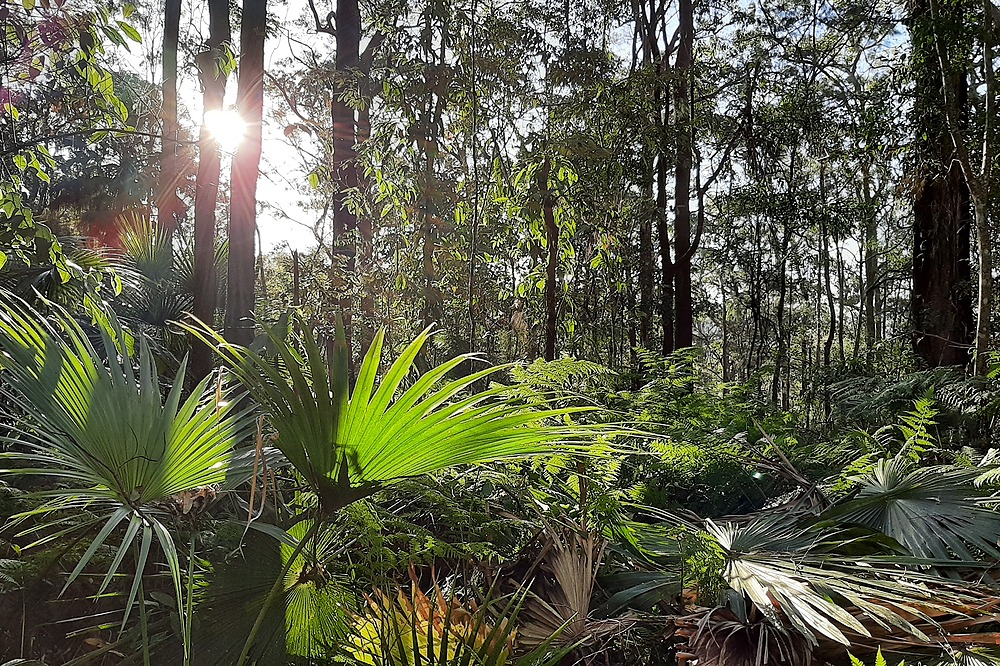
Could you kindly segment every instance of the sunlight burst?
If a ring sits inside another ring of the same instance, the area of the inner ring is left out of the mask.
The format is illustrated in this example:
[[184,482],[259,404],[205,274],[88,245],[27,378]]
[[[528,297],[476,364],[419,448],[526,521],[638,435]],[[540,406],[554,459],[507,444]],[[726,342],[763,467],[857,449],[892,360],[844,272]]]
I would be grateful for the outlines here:
[[215,139],[223,151],[232,153],[236,149],[244,137],[246,130],[246,123],[235,110],[210,110],[204,114],[204,123],[209,132]]

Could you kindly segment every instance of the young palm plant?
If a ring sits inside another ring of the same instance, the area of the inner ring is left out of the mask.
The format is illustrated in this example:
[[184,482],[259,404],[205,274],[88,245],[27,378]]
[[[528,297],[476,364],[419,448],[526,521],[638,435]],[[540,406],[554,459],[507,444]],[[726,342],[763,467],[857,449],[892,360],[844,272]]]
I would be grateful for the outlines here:
[[[432,473],[456,465],[483,463],[503,458],[550,452],[562,445],[580,444],[586,433],[578,427],[546,423],[583,410],[579,408],[533,409],[500,399],[506,387],[495,387],[466,394],[467,390],[504,367],[492,367],[450,381],[447,374],[475,356],[461,355],[426,372],[404,387],[431,332],[426,329],[404,350],[377,381],[385,332],[379,330],[361,364],[352,390],[348,366],[349,353],[339,321],[334,339],[323,346],[305,321],[293,313],[274,326],[264,326],[264,336],[249,348],[231,344],[199,322],[187,328],[203,342],[214,345],[221,358],[266,413],[277,434],[276,445],[318,498],[318,519],[313,524],[315,530],[337,510],[400,479]],[[281,590],[281,576],[258,615],[258,625]],[[253,628],[239,663],[245,663],[259,626]],[[300,547],[313,535],[300,539]]]
[[201,382],[187,399],[182,399],[183,365],[175,383],[163,396],[147,343],[128,336],[110,316],[99,334],[102,343],[100,352],[81,325],[66,311],[54,306],[45,317],[18,300],[0,301],[0,366],[3,370],[3,392],[23,409],[22,426],[13,429],[3,441],[19,450],[1,454],[11,475],[41,475],[60,480],[57,488],[38,493],[45,501],[34,510],[13,518],[35,547],[74,534],[96,532],[65,584],[69,587],[101,548],[119,536],[117,548],[100,586],[100,594],[109,586],[130,551],[135,553],[135,574],[125,608],[124,624],[141,589],[142,578],[154,541],[160,548],[172,580],[180,616],[185,617],[182,590],[182,566],[163,505],[181,493],[225,481],[234,444],[246,436],[254,424],[249,414],[234,411],[235,401],[209,378]]

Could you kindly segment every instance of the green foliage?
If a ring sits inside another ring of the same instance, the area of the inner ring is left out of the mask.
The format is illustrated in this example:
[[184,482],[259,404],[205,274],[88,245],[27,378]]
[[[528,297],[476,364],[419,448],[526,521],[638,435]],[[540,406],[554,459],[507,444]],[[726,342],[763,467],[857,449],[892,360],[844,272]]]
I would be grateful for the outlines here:
[[31,521],[21,534],[35,536],[29,547],[38,547],[75,532],[98,530],[66,581],[64,589],[79,576],[101,548],[123,527],[124,531],[99,590],[105,591],[131,551],[135,557],[135,575],[126,604],[125,621],[137,596],[153,542],[158,543],[172,578],[179,615],[183,615],[180,559],[161,504],[179,493],[225,481],[234,444],[245,436],[252,423],[245,413],[234,412],[230,389],[215,386],[212,376],[202,381],[188,398],[182,400],[183,375],[163,397],[148,347],[140,338],[137,355],[113,316],[99,333],[103,346],[100,354],[80,324],[64,311],[54,307],[52,316],[45,318],[21,302],[8,300],[0,306],[0,347],[7,376],[4,391],[24,409],[24,426],[14,428],[4,441],[23,449],[1,454],[11,467],[6,472],[17,476],[40,475],[61,480],[58,487],[40,494],[41,504],[15,518],[16,522]]
[[871,471],[858,478],[858,489],[856,497],[830,509],[824,516],[841,522],[865,525],[893,538],[913,555],[943,561],[955,558],[967,562],[977,561],[981,552],[989,557],[1000,557],[996,543],[1000,538],[1000,515],[991,508],[991,491],[974,485],[982,470],[950,466],[933,466],[917,467],[909,458],[897,456],[877,461]]
[[262,347],[255,349],[228,344],[217,334],[191,327],[202,340],[215,343],[224,361],[266,411],[277,434],[276,445],[317,494],[321,508],[326,515],[398,479],[430,473],[451,466],[552,451],[557,444],[579,438],[578,431],[564,427],[543,425],[544,420],[579,412],[578,408],[527,410],[518,405],[495,403],[503,388],[495,388],[459,398],[461,391],[500,370],[493,367],[438,386],[448,373],[471,358],[462,355],[426,372],[396,398],[396,394],[410,374],[430,331],[420,334],[396,359],[375,388],[385,332],[379,332],[361,364],[353,390],[349,386],[347,355],[342,326],[331,343],[332,355],[325,359],[319,342],[304,321],[294,316],[275,326],[266,328]]
[[[882,653],[881,648],[878,648],[876,654],[874,662],[874,666],[887,666],[887,661]],[[866,666],[864,661],[849,653],[850,662],[852,666]],[[896,666],[905,666],[905,660],[901,660]]]

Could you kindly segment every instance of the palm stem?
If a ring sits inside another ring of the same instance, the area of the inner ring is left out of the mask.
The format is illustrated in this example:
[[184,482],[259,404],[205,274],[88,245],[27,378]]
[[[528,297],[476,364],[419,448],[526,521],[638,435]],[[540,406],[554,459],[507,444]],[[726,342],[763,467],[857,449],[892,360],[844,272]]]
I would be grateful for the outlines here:
[[150,666],[151,662],[150,658],[148,629],[147,616],[142,578],[140,574],[138,591],[139,601],[140,625],[143,660],[144,666]]
[[184,621],[185,625],[184,638],[184,666],[190,666],[191,660],[191,633],[193,614],[193,597],[195,558],[195,549],[197,532],[195,530],[192,534],[189,549],[189,554],[186,596],[185,613]]
[[313,523],[287,559],[262,605],[248,636],[240,656],[237,662],[237,666],[245,666],[251,649],[263,624],[266,614],[280,593],[285,579],[294,562],[301,553],[306,544],[315,536],[322,522],[317,519]]

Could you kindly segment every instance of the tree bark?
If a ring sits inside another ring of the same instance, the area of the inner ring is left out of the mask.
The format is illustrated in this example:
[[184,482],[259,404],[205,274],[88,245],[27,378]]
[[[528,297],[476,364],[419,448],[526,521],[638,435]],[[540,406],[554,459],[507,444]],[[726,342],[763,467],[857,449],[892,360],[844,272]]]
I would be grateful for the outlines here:
[[247,346],[253,339],[252,312],[254,308],[255,274],[256,193],[261,155],[261,141],[263,105],[264,49],[266,18],[266,0],[244,0],[240,37],[241,46],[238,77],[237,110],[246,124],[246,133],[234,156],[232,167],[229,231],[229,250],[225,332],[228,341]]
[[555,357],[557,330],[557,286],[556,277],[558,261],[559,237],[559,231],[554,218],[554,199],[548,183],[551,166],[550,160],[546,157],[537,175],[537,182],[541,198],[544,225],[545,229],[547,254],[546,265],[545,298],[545,309],[546,315],[544,357],[545,361],[552,361]]
[[336,60],[337,81],[331,106],[334,135],[333,171],[339,183],[334,200],[333,220],[336,254],[342,258],[343,264],[345,292],[340,299],[339,304],[345,330],[348,349],[353,350],[352,322],[353,290],[355,276],[357,244],[354,235],[358,228],[357,217],[347,208],[348,191],[358,186],[357,156],[355,146],[357,141],[355,111],[345,100],[354,86],[351,80],[356,76],[360,63],[361,19],[358,0],[338,0],[336,16]]
[[[370,215],[360,215],[357,220],[358,236],[358,265],[354,269],[359,273],[361,296],[360,311],[362,320],[360,324],[361,344],[360,348],[362,355],[366,353],[374,338],[376,318],[375,313],[375,301],[371,283],[373,267],[374,237],[373,221]],[[359,111],[357,129],[357,143],[362,144],[370,138],[370,108],[367,106]],[[358,175],[360,188],[365,191],[370,186],[367,180],[359,170]]]
[[946,15],[932,13],[932,0],[912,0],[910,4],[910,27],[916,84],[914,110],[918,134],[918,183],[913,205],[914,217],[913,287],[911,305],[914,351],[926,366],[966,365],[973,342],[974,323],[971,296],[970,236],[971,218],[971,192],[949,131],[950,118],[964,119],[967,108],[966,72],[959,59],[943,60],[934,36],[938,20],[961,21],[962,7],[948,6]]
[[[199,160],[197,174],[195,202],[194,292],[194,316],[213,327],[218,293],[218,279],[215,259],[216,237],[216,215],[220,170],[220,154],[218,144],[203,121],[199,137]],[[223,52],[223,44],[231,40],[228,0],[208,0],[209,18],[209,36],[206,43],[207,49],[196,56],[203,90],[203,113],[222,109],[227,75],[219,63]],[[192,370],[197,377],[207,376],[212,370],[211,351],[205,344],[194,342],[191,354]]]
[[661,353],[665,356],[671,354],[675,350],[674,341],[674,266],[672,259],[666,212],[667,163],[665,153],[661,152],[657,159],[657,193],[656,202],[658,246],[660,258],[660,285],[661,289],[660,312],[662,331]]
[[[638,345],[646,349],[651,349],[652,337],[654,286],[654,260],[652,234],[652,219],[657,213],[656,207],[651,203],[639,212],[639,246],[638,271],[639,293],[638,319],[639,323]],[[653,202],[653,161],[649,150],[643,162],[643,197],[648,196]]]
[[862,165],[863,191],[865,210],[863,247],[864,257],[864,321],[865,325],[867,357],[869,363],[874,362],[874,348],[878,341],[876,326],[876,297],[879,247],[877,229],[877,221],[875,213],[875,203],[872,195],[871,184],[872,179],[870,166],[867,162]]
[[693,326],[690,188],[692,164],[692,120],[691,95],[694,33],[692,0],[679,0],[678,7],[679,39],[675,70],[673,96],[675,113],[676,147],[674,203],[675,207],[674,227],[676,263],[674,269],[674,322],[676,342],[675,348],[680,349],[693,346]]
[[178,160],[179,132],[177,117],[177,56],[181,7],[181,0],[165,0],[162,72],[162,149],[160,171],[160,182],[157,193],[157,218],[159,226],[172,236],[183,214],[183,203],[177,194],[181,176]]

